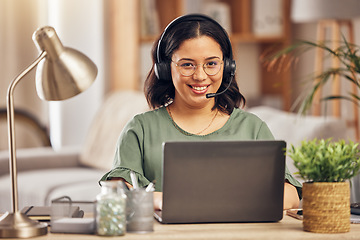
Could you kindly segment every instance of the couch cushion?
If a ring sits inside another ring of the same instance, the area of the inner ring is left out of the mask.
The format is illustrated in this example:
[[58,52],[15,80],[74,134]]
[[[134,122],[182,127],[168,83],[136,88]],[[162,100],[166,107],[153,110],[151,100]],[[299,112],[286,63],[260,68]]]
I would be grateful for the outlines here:
[[[18,189],[19,209],[29,205],[39,206],[50,205],[52,199],[66,195],[71,197],[74,200],[86,200],[91,201],[95,200],[95,196],[100,192],[100,188],[98,181],[105,172],[101,170],[81,167],[77,168],[64,168],[28,171],[22,172],[18,174]],[[11,210],[10,179],[9,175],[0,176],[0,212],[2,213]],[[70,189],[77,189],[74,191],[67,191]]]
[[[61,151],[54,151],[54,149],[50,147],[25,148],[21,149],[17,149],[16,153],[16,157],[17,171],[20,172],[25,171],[29,171],[34,169],[41,170],[39,169],[58,168],[68,168],[75,167],[79,166],[79,155],[80,149],[77,147],[68,146],[61,149]],[[0,176],[7,174],[9,174],[9,155],[8,151],[0,151]]]
[[[320,139],[333,138],[333,140],[344,139],[348,139],[349,133],[346,125],[346,121],[337,118],[331,117],[300,116],[299,114],[287,112],[265,106],[256,107],[250,108],[246,111],[252,112],[264,121],[265,121],[276,139],[281,140],[285,140],[289,148],[291,144],[297,146],[304,140],[312,140],[316,138]],[[292,160],[288,156],[286,159],[288,167],[291,173],[299,171],[295,167]],[[299,181],[303,181],[301,178],[295,175],[295,176]]]
[[80,155],[80,162],[87,166],[105,170],[111,169],[115,152],[116,143],[120,133],[126,124],[135,114],[149,110],[146,100],[143,93],[138,91],[118,91],[120,92],[115,92],[108,96],[104,103],[95,117],[90,128]]
[[298,145],[303,140],[311,140],[315,138],[332,138],[335,140],[343,138],[347,140],[348,136],[347,129],[345,120],[337,119],[339,118],[330,117],[302,116],[295,113],[287,112],[264,106],[249,108],[248,111],[253,113],[267,123],[275,138],[286,140],[288,144]]

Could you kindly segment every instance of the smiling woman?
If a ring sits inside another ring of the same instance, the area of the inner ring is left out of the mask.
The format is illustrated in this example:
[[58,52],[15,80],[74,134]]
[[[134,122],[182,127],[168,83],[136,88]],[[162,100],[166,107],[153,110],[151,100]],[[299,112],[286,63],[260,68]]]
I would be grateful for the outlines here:
[[[213,108],[215,99],[203,97],[208,93],[216,93],[220,87],[223,75],[221,60],[223,56],[220,45],[213,39],[207,36],[201,36],[196,38],[184,41],[176,51],[172,54],[171,73],[172,81],[175,88],[175,93],[174,100],[172,104],[173,109],[176,105],[180,104],[179,108],[182,109],[181,105],[186,105],[196,107],[204,107],[206,104],[210,110]],[[208,74],[209,71],[212,74]]]
[[[153,64],[145,83],[145,95],[149,105],[153,110],[135,116],[122,131],[117,145],[113,169],[103,176],[102,180],[122,179],[131,187],[130,171],[135,172],[140,187],[146,186],[156,180],[154,206],[157,210],[162,208],[162,143],[169,141],[209,141],[270,140],[275,139],[266,124],[256,116],[239,108],[245,104],[245,98],[240,92],[236,81],[232,81],[235,74],[236,65],[233,57],[231,43],[225,30],[215,20],[203,15],[186,15],[176,19],[167,26],[158,41],[154,44],[152,53]],[[284,208],[294,208],[298,207],[301,190],[301,184],[294,179],[286,168],[285,179]]]
[[[202,15],[193,14],[180,17],[174,20],[167,26],[154,47],[152,55],[154,64],[145,83],[145,94],[148,100],[149,105],[155,108],[166,105],[174,100],[175,96],[175,90],[173,80],[173,74],[181,75],[184,77],[192,77],[195,79],[204,78],[204,74],[213,78],[214,75],[222,80],[219,88],[214,90],[207,95],[203,95],[209,98],[214,97],[215,104],[214,108],[221,108],[230,115],[234,107],[238,107],[242,104],[245,105],[245,99],[239,91],[236,81],[232,81],[235,75],[236,65],[233,56],[232,47],[227,32],[223,29],[221,25],[209,17]],[[185,74],[181,74],[182,71],[174,71],[173,66],[179,65],[179,60],[190,61],[185,64],[189,66],[193,65],[193,70]],[[208,66],[213,66],[215,62],[209,60],[220,60],[222,71],[218,71],[209,73],[204,67],[205,61],[210,63]],[[207,83],[201,83],[197,82],[190,85],[199,88],[208,88]],[[199,71],[198,64],[203,65],[203,71]],[[175,56],[175,54],[182,54],[182,56]],[[217,91],[223,94],[215,94]],[[204,39],[200,42],[198,38]],[[191,43],[186,44],[189,40]]]

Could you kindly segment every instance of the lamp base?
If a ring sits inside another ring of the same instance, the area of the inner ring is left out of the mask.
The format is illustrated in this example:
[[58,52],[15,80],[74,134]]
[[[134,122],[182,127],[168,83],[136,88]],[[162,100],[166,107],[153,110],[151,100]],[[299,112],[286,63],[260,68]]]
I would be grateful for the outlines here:
[[47,234],[48,230],[47,227],[49,226],[45,223],[39,222],[31,219],[24,214],[19,212],[11,213],[7,212],[7,213],[0,217],[0,238],[28,238]]

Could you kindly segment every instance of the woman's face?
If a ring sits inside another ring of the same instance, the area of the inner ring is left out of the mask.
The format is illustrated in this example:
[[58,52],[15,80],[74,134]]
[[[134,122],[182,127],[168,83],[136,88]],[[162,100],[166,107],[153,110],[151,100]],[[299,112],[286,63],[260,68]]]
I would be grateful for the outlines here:
[[[216,93],[221,84],[223,75],[223,56],[220,45],[212,38],[207,36],[200,36],[200,37],[184,41],[176,51],[172,54],[171,72],[173,83],[175,87],[175,96],[174,101],[182,103],[192,107],[202,107],[206,104],[213,104],[213,98],[206,99],[206,94],[211,93]],[[181,73],[191,72],[191,68],[196,66],[195,72],[189,76],[185,76]],[[212,75],[207,74],[205,71],[206,71]],[[218,73],[215,69],[219,69]],[[217,67],[218,63],[221,65]]]

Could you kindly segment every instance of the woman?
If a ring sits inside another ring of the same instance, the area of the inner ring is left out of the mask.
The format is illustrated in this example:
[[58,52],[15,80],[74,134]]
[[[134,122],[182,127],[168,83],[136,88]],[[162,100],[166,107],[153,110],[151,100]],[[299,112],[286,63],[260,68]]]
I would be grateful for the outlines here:
[[[135,116],[127,125],[121,134],[117,145],[113,169],[103,176],[102,180],[119,179],[123,180],[131,188],[130,170],[135,171],[140,186],[144,187],[156,179],[156,191],[154,195],[154,209],[162,209],[161,177],[162,163],[162,142],[176,140],[192,141],[211,140],[269,140],[274,138],[266,124],[256,116],[240,109],[245,103],[245,99],[239,91],[237,83],[233,79],[236,66],[233,57],[231,44],[226,32],[217,22],[203,15],[185,15],[170,23],[154,46],[152,54],[154,64],[145,82],[145,95],[149,104],[154,110]],[[297,208],[301,194],[301,184],[294,179],[286,168],[286,176],[284,196],[284,209]]]

